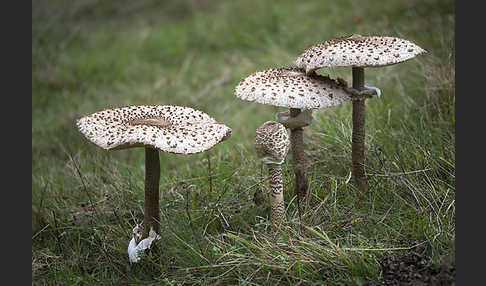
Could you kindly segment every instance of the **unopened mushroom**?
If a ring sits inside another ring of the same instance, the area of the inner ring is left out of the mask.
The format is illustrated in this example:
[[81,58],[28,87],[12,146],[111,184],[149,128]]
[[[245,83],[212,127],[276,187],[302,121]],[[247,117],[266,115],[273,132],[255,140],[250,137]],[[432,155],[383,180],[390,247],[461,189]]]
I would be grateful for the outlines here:
[[[295,61],[296,66],[305,69],[306,73],[312,73],[314,70],[325,67],[352,67],[353,88],[359,91],[364,89],[364,67],[378,67],[396,64],[413,58],[418,55],[427,52],[423,49],[410,41],[401,38],[382,36],[363,36],[356,34],[350,36],[328,40],[313,46],[304,51]],[[366,181],[364,160],[365,120],[365,101],[366,97],[353,97],[352,118],[353,125],[352,140],[352,164],[353,168],[352,172],[355,184],[360,191],[366,192],[368,188]]]
[[159,150],[171,153],[184,154],[193,154],[203,152],[231,136],[231,129],[203,112],[187,107],[171,105],[142,105],[103,110],[81,118],[76,121],[77,128],[89,141],[106,150],[115,150],[136,147],[145,147],[145,196],[144,215],[142,240],[148,237],[149,230],[153,228],[155,232],[159,234],[159,187],[160,171]]
[[266,104],[289,108],[290,112],[277,114],[277,120],[291,130],[290,136],[292,153],[292,163],[296,181],[295,188],[295,193],[300,204],[304,203],[307,197],[308,185],[306,170],[308,162],[304,152],[303,139],[303,128],[311,123],[312,118],[311,113],[312,109],[324,108],[336,106],[347,100],[351,99],[348,86],[341,81],[335,80],[328,77],[315,74],[306,74],[304,69],[292,67],[285,68],[275,68],[256,72],[245,78],[235,87],[235,94],[239,99]]
[[256,129],[254,143],[256,152],[261,161],[267,166],[269,175],[270,205],[270,218],[271,222],[277,225],[281,223],[285,215],[285,207],[283,195],[283,187],[282,170],[281,166],[284,161],[290,146],[290,140],[285,126],[280,123],[273,121],[267,121]]

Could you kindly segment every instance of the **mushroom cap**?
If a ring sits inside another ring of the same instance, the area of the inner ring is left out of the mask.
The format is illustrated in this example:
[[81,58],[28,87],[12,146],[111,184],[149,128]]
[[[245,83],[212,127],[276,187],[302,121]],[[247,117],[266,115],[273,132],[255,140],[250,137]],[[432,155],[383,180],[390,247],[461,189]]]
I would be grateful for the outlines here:
[[140,106],[131,106],[112,109],[106,109],[78,119],[76,124],[80,132],[93,143],[107,150],[137,147],[152,147],[166,152],[182,154],[190,154],[202,152],[231,136],[231,129],[223,124],[219,123],[214,119],[205,113],[192,108],[172,105],[156,105],[150,106],[142,105]]
[[426,50],[407,40],[395,37],[383,36],[362,36],[354,33],[353,35],[329,40],[317,44],[304,51],[295,61],[296,66],[304,69],[308,72],[324,67],[343,67],[347,66],[358,67],[376,67],[396,64],[410,59],[418,55],[426,52]]
[[255,134],[254,145],[258,156],[264,163],[269,164],[282,164],[288,152],[290,145],[290,141],[289,136],[285,127],[283,124],[273,121],[267,121],[257,128]]
[[325,76],[314,74],[307,75],[303,69],[292,67],[286,67],[282,68],[274,68],[256,72],[245,78],[235,87],[235,95],[242,100],[253,101],[260,103],[290,108],[306,109],[321,108],[329,107],[338,105],[352,98],[346,93],[344,84]]

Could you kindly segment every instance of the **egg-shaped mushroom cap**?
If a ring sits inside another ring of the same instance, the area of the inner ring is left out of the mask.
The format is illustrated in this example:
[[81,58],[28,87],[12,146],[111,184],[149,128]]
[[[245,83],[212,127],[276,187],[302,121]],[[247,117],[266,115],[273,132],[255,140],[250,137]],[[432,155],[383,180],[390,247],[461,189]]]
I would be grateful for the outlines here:
[[76,124],[80,132],[93,143],[107,150],[147,146],[155,148],[166,152],[182,154],[190,154],[202,152],[212,147],[219,142],[231,136],[231,129],[203,112],[187,107],[171,105],[142,105],[140,106],[131,106],[104,110],[78,119]]
[[255,130],[255,135],[254,144],[256,152],[258,156],[264,163],[269,164],[282,164],[288,152],[290,144],[289,136],[285,127],[283,124],[273,121],[267,121]]
[[354,33],[353,35],[345,37],[328,40],[317,44],[307,49],[296,59],[295,63],[297,67],[304,69],[308,72],[325,67],[344,67],[348,66],[355,67],[376,67],[396,64],[410,59],[427,51],[408,40],[395,37],[383,36],[362,36]]
[[349,95],[345,90],[346,86],[337,81],[325,76],[314,74],[307,75],[303,69],[292,67],[286,67],[282,68],[274,68],[256,72],[245,78],[235,87],[235,95],[242,100],[253,101],[260,103],[289,108],[308,109],[332,107],[338,105],[347,100],[351,99]]

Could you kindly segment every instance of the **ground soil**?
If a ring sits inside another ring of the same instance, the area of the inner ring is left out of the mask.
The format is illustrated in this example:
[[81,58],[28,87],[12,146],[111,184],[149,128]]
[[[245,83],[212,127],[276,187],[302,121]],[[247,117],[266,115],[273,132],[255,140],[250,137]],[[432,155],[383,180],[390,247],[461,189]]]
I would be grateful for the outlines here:
[[422,286],[455,285],[456,270],[455,265],[450,264],[432,265],[426,262],[423,256],[415,252],[410,252],[399,256],[395,255],[386,255],[381,259],[380,263],[383,275],[383,282],[379,283],[371,282],[365,285],[368,286],[409,286],[407,285]]

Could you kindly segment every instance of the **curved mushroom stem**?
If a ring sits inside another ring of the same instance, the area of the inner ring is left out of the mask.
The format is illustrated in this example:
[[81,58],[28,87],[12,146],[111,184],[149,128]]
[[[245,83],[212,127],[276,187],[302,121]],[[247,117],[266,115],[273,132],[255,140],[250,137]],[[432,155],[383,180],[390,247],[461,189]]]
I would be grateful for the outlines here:
[[159,210],[159,191],[160,169],[160,163],[158,150],[150,147],[145,147],[145,194],[144,215],[143,230],[142,239],[149,237],[149,232],[152,226],[154,231],[158,234],[160,229],[159,226],[160,219]]
[[[307,163],[307,159],[304,152],[303,134],[303,130],[302,126],[297,128],[291,129],[290,139],[291,143],[292,157],[292,162],[293,168],[296,178],[294,193],[297,195],[298,199],[299,208],[304,205],[307,197],[308,186],[308,182],[306,174]],[[290,108],[290,116],[294,117],[298,116],[301,111],[300,109]]]
[[[352,169],[353,179],[360,192],[365,193],[368,191],[368,187],[365,174],[364,156],[365,142],[365,99],[363,98],[358,100],[353,100],[352,115],[352,122],[353,126],[352,133]],[[353,88],[359,91],[364,90],[364,68],[360,67],[352,67]]]
[[282,222],[285,216],[285,209],[283,191],[282,168],[280,164],[267,164],[269,175],[270,204],[271,208],[270,213],[270,219],[273,224],[278,225]]

